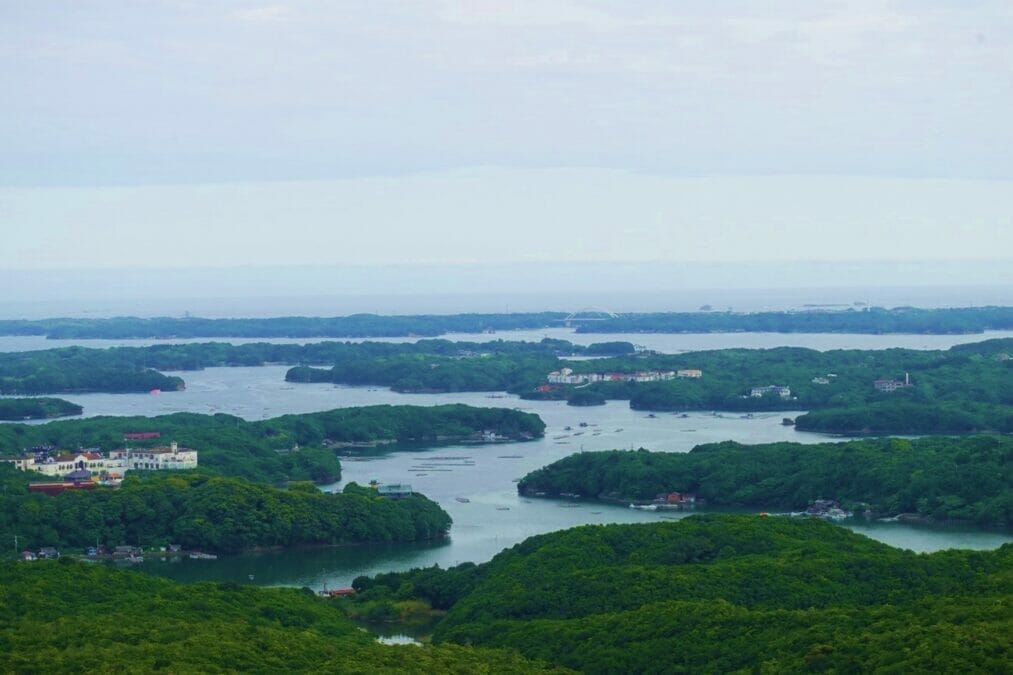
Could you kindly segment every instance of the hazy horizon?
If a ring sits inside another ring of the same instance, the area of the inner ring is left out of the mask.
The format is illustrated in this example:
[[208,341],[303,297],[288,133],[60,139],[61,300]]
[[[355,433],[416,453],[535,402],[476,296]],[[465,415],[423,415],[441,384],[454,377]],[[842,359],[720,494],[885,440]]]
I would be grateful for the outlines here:
[[390,314],[575,310],[590,306],[618,312],[655,311],[693,311],[705,304],[738,311],[796,309],[808,305],[829,304],[847,306],[860,302],[889,307],[911,305],[925,307],[1013,305],[1013,267],[1000,262],[953,261],[930,264],[910,262],[868,263],[809,263],[687,264],[660,263],[456,265],[241,267],[236,268],[0,271],[0,318],[91,317],[125,315],[152,316],[263,316],[304,315],[331,316],[358,313]]
[[100,0],[0,4],[0,84],[8,95],[0,115],[0,270],[152,269],[254,266],[441,265],[548,263],[647,264],[897,261],[902,264],[976,260],[1013,263],[1013,90],[1008,86],[1013,54],[1013,5],[1007,2],[868,0],[854,3],[730,2],[697,4],[606,0],[343,2],[233,0],[209,4],[161,0],[136,5]]

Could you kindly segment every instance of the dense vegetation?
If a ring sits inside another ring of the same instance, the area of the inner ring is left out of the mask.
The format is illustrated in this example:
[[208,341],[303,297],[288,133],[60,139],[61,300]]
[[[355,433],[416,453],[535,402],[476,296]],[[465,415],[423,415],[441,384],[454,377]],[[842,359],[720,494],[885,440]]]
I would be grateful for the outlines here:
[[0,420],[12,420],[43,419],[79,415],[83,412],[82,406],[57,398],[0,398]]
[[989,307],[924,309],[903,307],[892,309],[874,308],[839,311],[814,310],[810,311],[741,313],[733,312],[656,313],[626,314],[612,318],[581,323],[577,332],[590,333],[648,332],[659,333],[763,332],[792,333],[852,333],[875,334],[900,333],[927,334],[959,334],[978,333],[988,330],[1013,330],[1013,307]]
[[[485,344],[432,341],[395,345],[380,343],[347,344],[344,349],[332,351],[332,368],[325,370],[302,366],[289,369],[285,380],[292,382],[330,382],[354,385],[381,385],[403,392],[512,391],[519,392],[533,389],[545,381],[546,374],[558,366],[558,355],[584,354],[584,349],[564,341],[544,340],[540,343],[500,342]],[[628,344],[627,354],[634,351],[633,344]]]
[[[454,343],[444,340],[425,340],[409,344],[332,342],[304,345],[206,343],[98,350],[72,348],[0,355],[0,388],[15,391],[46,386],[59,391],[84,388],[105,389],[109,373],[114,387],[140,377],[142,391],[152,384],[148,377],[166,377],[149,368],[188,369],[227,365],[298,364],[286,373],[287,381],[387,386],[405,392],[510,391],[523,397],[572,401],[577,405],[597,404],[606,399],[629,400],[631,408],[655,411],[714,410],[750,411],[835,409],[834,415],[805,419],[800,428],[849,433],[867,431],[921,433],[1008,430],[1013,398],[1013,339],[995,339],[939,351],[899,349],[817,351],[803,348],[731,349],[675,354],[636,353],[631,343],[604,343],[583,348],[565,341],[548,339],[537,342]],[[700,369],[703,377],[641,383],[612,380],[579,387],[547,384],[548,373],[566,366],[577,374]],[[911,386],[880,392],[873,384],[878,379],[902,381],[907,373]],[[790,396],[773,392],[753,397],[753,387],[789,386]],[[592,353],[623,354],[599,359],[568,361],[563,357]]]
[[542,673],[545,666],[525,660],[512,652],[445,645],[430,647],[380,645],[344,617],[332,604],[297,589],[264,589],[230,583],[181,584],[157,577],[64,560],[52,562],[0,563],[0,670],[6,672],[332,672],[355,673]]
[[[661,411],[669,410],[712,409],[745,411],[844,408],[886,401],[907,401],[918,405],[949,402],[1013,405],[1013,358],[1013,339],[997,339],[936,351],[900,349],[876,350],[838,350],[823,352],[800,348],[780,348],[759,350],[731,349],[669,355],[647,354],[632,358],[569,362],[575,373],[656,370],[701,369],[703,377],[641,384],[612,382],[590,385],[611,399],[628,399],[634,409]],[[876,379],[903,379],[908,372],[912,386],[891,392],[878,391],[873,384]],[[790,386],[791,396],[785,399],[773,392],[758,398],[749,396],[752,387],[776,385]]]
[[1013,437],[980,436],[958,438],[878,439],[808,445],[781,443],[748,446],[732,442],[702,445],[685,454],[636,451],[587,452],[572,455],[526,475],[518,484],[518,491],[528,494],[543,493],[549,497],[571,492],[587,498],[624,499],[648,499],[670,491],[693,492],[712,506],[802,509],[818,498],[839,500],[845,507],[890,516],[905,512],[939,520],[961,520],[994,527],[1013,528]]
[[35,550],[43,545],[78,550],[98,544],[110,547],[118,545],[163,546],[173,542],[189,549],[232,552],[264,547],[363,542],[415,541],[443,538],[449,529],[452,520],[439,506],[419,494],[395,500],[378,497],[375,490],[350,484],[339,494],[322,493],[309,482],[284,490],[229,477],[216,476],[197,471],[174,473],[129,473],[118,489],[71,490],[53,496],[27,492],[28,475],[2,467],[5,490],[0,499],[0,537],[9,542],[16,533],[22,546]]
[[0,454],[15,454],[26,448],[46,446],[61,448],[98,447],[107,450],[124,447],[124,433],[159,432],[162,437],[148,441],[131,441],[131,447],[163,445],[172,440],[198,451],[200,465],[217,473],[274,483],[295,480],[333,481],[339,477],[341,470],[334,450],[350,443],[391,442],[428,444],[477,438],[486,430],[515,440],[543,435],[545,425],[537,415],[501,408],[478,408],[462,405],[450,405],[426,407],[378,405],[280,417],[252,422],[226,414],[206,415],[183,413],[154,417],[98,417],[79,420],[58,421],[43,425],[0,424]]
[[[584,347],[561,340],[546,339],[539,342],[506,342],[499,340],[483,343],[424,340],[413,343],[376,343],[324,342],[304,345],[260,343],[236,345],[221,343],[162,344],[144,347],[118,347],[102,349],[75,347],[0,354],[0,394],[27,394],[95,391],[115,393],[183,389],[184,380],[156,372],[196,370],[217,366],[257,366],[271,364],[336,366],[335,374],[296,370],[303,373],[289,378],[295,381],[330,381],[357,384],[383,384],[396,387],[404,379],[403,390],[438,389],[446,391],[475,390],[501,390],[521,384],[536,385],[555,364],[558,356],[607,354],[612,355],[632,354],[635,350],[631,343],[609,342]],[[356,367],[361,362],[368,370]]]
[[694,516],[678,522],[637,525],[586,526],[534,537],[505,551],[484,565],[425,570],[357,579],[357,602],[416,597],[450,609],[436,628],[433,642],[502,647],[590,673],[767,671],[772,672],[828,671],[833,672],[997,672],[1007,670],[1013,624],[1007,603],[1013,590],[1013,545],[989,552],[949,551],[920,555],[887,546],[820,520],[726,516]]
[[536,329],[559,325],[568,314],[560,312],[514,313],[386,316],[370,314],[360,314],[337,317],[222,318],[218,319],[161,317],[153,318],[121,317],[100,319],[60,318],[37,320],[0,320],[0,335],[45,335],[52,339],[94,339],[239,337],[254,338],[303,337],[309,338],[332,337],[377,337],[436,336],[448,333],[479,333],[498,330]]
[[[54,339],[203,338],[237,337],[260,338],[293,337],[370,337],[437,336],[447,333],[477,333],[495,330],[537,329],[563,326],[568,315],[565,311],[564,312],[514,313],[388,316],[361,314],[339,317],[294,317],[217,319],[160,317],[154,318],[121,317],[100,319],[60,318],[37,320],[0,320],[0,335],[44,335]],[[742,331],[795,333],[802,332],[961,334],[1013,329],[1013,307],[922,309],[906,307],[893,309],[874,308],[839,311],[824,310],[746,313],[735,312],[633,313],[609,318],[596,315],[594,321],[575,322],[579,332],[693,332],[697,333]]]
[[142,359],[129,359],[116,350],[99,350],[73,347],[64,349],[6,353],[0,354],[0,395],[26,395],[87,392],[138,393],[152,390],[175,391],[185,388],[184,381],[178,377],[165,375],[144,364]]
[[797,430],[852,435],[899,434],[958,434],[988,432],[1013,433],[1013,406],[962,402],[920,402],[901,399],[896,401],[884,401],[847,408],[834,408],[809,412],[796,418],[795,422]]

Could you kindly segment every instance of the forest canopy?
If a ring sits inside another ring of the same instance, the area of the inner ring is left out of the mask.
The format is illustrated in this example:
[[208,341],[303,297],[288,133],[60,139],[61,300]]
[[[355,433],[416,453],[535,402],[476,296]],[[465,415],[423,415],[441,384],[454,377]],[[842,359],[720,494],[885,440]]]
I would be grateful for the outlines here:
[[228,583],[183,584],[144,574],[63,560],[58,562],[0,563],[0,670],[12,672],[335,672],[358,673],[502,673],[512,675],[562,671],[519,657],[515,652],[446,645],[431,647],[381,645],[346,618],[333,604],[298,589],[264,588]]
[[988,552],[952,550],[923,555],[892,548],[822,520],[711,514],[655,524],[587,526],[532,537],[480,565],[464,565],[446,570],[435,568],[356,579],[356,602],[416,598],[450,610],[436,626],[433,642],[507,648],[587,673],[770,671],[895,672],[993,672],[1006,670],[1011,631],[1008,599],[1013,589],[1013,544]]
[[110,548],[120,545],[163,546],[173,543],[191,549],[231,553],[258,548],[366,542],[418,541],[444,538],[452,520],[438,505],[419,494],[394,500],[380,497],[375,490],[350,484],[340,493],[324,493],[314,488],[284,490],[235,478],[210,475],[200,471],[169,473],[129,473],[119,488],[97,488],[93,490],[69,490],[53,496],[27,492],[27,475],[0,465],[0,479],[6,488],[0,498],[0,536],[9,541],[16,533],[22,546],[35,550],[46,545],[82,552],[85,547],[99,545]]
[[1004,436],[977,436],[957,438],[877,439],[815,444],[779,443],[748,445],[731,442],[701,445],[686,453],[635,451],[585,452],[569,456],[526,475],[518,484],[519,493],[553,496],[564,494],[623,501],[653,499],[656,495],[675,491],[693,493],[711,506],[801,510],[816,499],[835,499],[850,509],[885,516],[912,514],[940,521],[955,520],[1008,529],[1013,527],[1013,438]]

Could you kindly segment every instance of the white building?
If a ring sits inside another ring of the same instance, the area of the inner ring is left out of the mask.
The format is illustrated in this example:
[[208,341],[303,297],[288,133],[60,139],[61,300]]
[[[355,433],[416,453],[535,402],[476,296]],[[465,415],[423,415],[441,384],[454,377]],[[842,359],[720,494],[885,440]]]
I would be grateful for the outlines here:
[[550,372],[547,377],[548,382],[554,384],[565,384],[576,385],[589,383],[622,381],[637,382],[652,382],[675,379],[676,375],[675,371],[641,371],[634,373],[592,373],[576,374],[569,368],[564,368],[558,371]]
[[125,470],[184,470],[197,468],[198,462],[197,451],[186,448],[180,448],[174,440],[169,447],[159,447],[147,449],[134,449],[124,448],[110,452],[110,458],[120,460],[125,463]]
[[750,393],[750,397],[755,398],[761,398],[766,395],[775,394],[783,399],[787,399],[791,397],[791,392],[790,388],[786,386],[768,385],[769,386],[753,387]]
[[123,462],[107,458],[95,451],[83,451],[76,453],[59,455],[55,457],[50,456],[41,461],[36,461],[35,457],[30,456],[26,458],[27,462],[16,462],[15,466],[20,469],[34,471],[48,476],[61,477],[76,470],[86,470],[96,474],[114,474],[121,476],[124,470]]
[[196,468],[198,464],[197,451],[178,447],[176,442],[172,442],[170,447],[132,450],[122,449],[111,451],[107,457],[96,451],[86,451],[47,457],[39,461],[32,455],[0,458],[0,461],[12,462],[16,469],[37,472],[48,476],[61,477],[75,470],[86,470],[100,477],[108,479],[120,479],[129,470],[182,470]]
[[676,372],[677,377],[682,378],[689,378],[694,379],[701,378],[703,374],[701,370],[697,369],[681,369]]

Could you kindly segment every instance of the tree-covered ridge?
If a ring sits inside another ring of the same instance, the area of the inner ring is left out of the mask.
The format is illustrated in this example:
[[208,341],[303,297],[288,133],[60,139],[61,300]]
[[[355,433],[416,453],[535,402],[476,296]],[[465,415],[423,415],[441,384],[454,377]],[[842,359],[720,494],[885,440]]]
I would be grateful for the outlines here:
[[822,310],[782,312],[777,311],[748,313],[731,312],[631,313],[605,319],[581,323],[576,331],[583,333],[701,333],[724,332],[829,333],[883,334],[896,333],[921,334],[959,334],[980,333],[987,330],[1013,330],[1013,307],[992,306],[988,307],[929,309],[905,307],[891,309],[875,308],[830,311]]
[[321,672],[364,673],[535,673],[551,669],[510,652],[446,645],[427,647],[380,645],[345,618],[332,604],[296,589],[265,589],[229,583],[181,584],[153,576],[70,562],[0,563],[0,670],[7,672]]
[[143,364],[143,359],[134,359],[112,350],[99,350],[73,347],[35,352],[13,352],[0,354],[0,395],[26,395],[95,392],[120,393],[140,393],[152,390],[177,391],[186,388],[181,378],[160,373],[153,366]]
[[560,325],[567,314],[563,312],[542,312],[538,313],[480,313],[437,315],[389,315],[361,314],[333,317],[298,317],[238,318],[161,317],[151,318],[123,317],[93,319],[71,318],[57,318],[38,320],[0,320],[0,335],[45,335],[52,339],[216,338],[227,337],[264,338],[393,337],[425,336],[433,337],[448,333],[479,333],[491,331],[537,329]]
[[[121,317],[98,319],[64,318],[0,321],[0,335],[43,335],[55,339],[204,338],[238,337],[255,338],[304,337],[377,337],[438,336],[447,333],[477,333],[496,330],[540,329],[564,325],[568,312],[434,315],[388,315],[360,314],[338,317],[291,317],[222,319],[163,317],[151,318]],[[577,332],[688,332],[697,333],[742,331],[759,332],[964,334],[1013,329],[1013,307],[993,307],[923,309],[906,307],[893,309],[873,308],[864,309],[763,312],[680,312],[632,313],[580,323]]]
[[101,417],[53,422],[43,425],[0,424],[0,454],[16,454],[25,448],[48,446],[60,448],[97,447],[108,450],[125,446],[124,433],[159,432],[160,438],[147,441],[129,441],[131,447],[144,447],[176,440],[180,445],[198,450],[200,466],[218,473],[271,483],[295,480],[333,481],[341,475],[335,450],[343,444],[379,442],[430,444],[479,438],[485,430],[512,439],[534,438],[543,435],[545,426],[537,415],[503,408],[479,408],[459,404],[436,406],[400,406],[380,405],[285,416],[252,422],[226,414],[209,415],[182,413],[153,417]]
[[0,420],[46,419],[50,418],[79,415],[84,411],[81,406],[62,399],[54,398],[0,398]]
[[988,432],[1013,434],[1013,405],[962,402],[920,402],[902,398],[898,400],[887,400],[844,408],[835,408],[811,411],[794,419],[797,430],[850,435],[909,434],[964,434]]
[[202,472],[129,474],[118,489],[70,490],[53,496],[27,492],[27,477],[4,466],[0,470],[6,488],[0,498],[0,537],[11,542],[16,533],[21,546],[34,550],[45,545],[79,550],[97,543],[109,547],[120,545],[165,546],[173,542],[189,549],[230,552],[269,547],[368,542],[421,541],[445,537],[452,520],[438,505],[419,494],[395,500],[380,497],[375,490],[350,484],[342,493],[322,493],[310,484],[284,490],[229,477],[209,475]]
[[894,670],[900,672],[993,672],[1006,669],[1013,625],[1008,604],[1013,588],[1013,545],[989,552],[949,551],[920,555],[892,548],[823,521],[724,515],[691,517],[681,521],[639,525],[586,526],[534,537],[503,552],[487,564],[442,570],[430,569],[357,580],[358,600],[413,597],[449,604],[450,610],[436,628],[433,641],[515,648],[528,657],[543,658],[588,673],[773,671],[777,672]]
[[960,520],[993,527],[1013,528],[1013,437],[976,436],[959,438],[877,439],[807,445],[784,443],[750,445],[728,442],[698,446],[688,453],[633,451],[586,452],[572,455],[526,475],[518,484],[518,490],[526,494],[543,493],[548,497],[570,492],[588,498],[641,500],[672,491],[695,493],[710,505],[800,510],[816,499],[836,499],[846,507],[886,516],[909,513],[937,520]]
[[[94,391],[114,393],[143,392],[151,389],[178,390],[184,387],[183,379],[156,371],[187,371],[219,366],[258,366],[269,364],[336,366],[343,369],[339,378],[310,373],[293,379],[297,381],[333,381],[370,384],[382,381],[388,383],[404,375],[413,364],[437,364],[443,368],[436,376],[448,377],[451,369],[469,379],[465,390],[480,390],[494,384],[499,391],[519,382],[540,382],[559,356],[633,354],[634,346],[627,342],[612,342],[581,346],[562,340],[545,339],[539,342],[511,342],[496,340],[486,343],[421,340],[415,343],[345,342],[324,342],[301,345],[261,343],[234,345],[227,343],[160,344],[143,347],[116,347],[101,349],[74,347],[22,352],[0,353],[0,394],[29,394]],[[388,364],[399,367],[401,372],[391,377],[384,368]],[[370,365],[366,374],[355,366],[361,363]],[[416,383],[409,388],[417,389],[423,385]]]
[[[670,355],[646,354],[635,358],[603,359],[567,363],[575,373],[651,370],[701,369],[701,378],[645,383],[608,382],[590,385],[611,399],[629,399],[632,408],[647,410],[788,410],[850,407],[884,401],[909,401],[919,405],[945,401],[1013,405],[1013,360],[1004,357],[1013,353],[1013,339],[995,339],[942,351],[901,349],[817,351],[803,348],[729,349]],[[773,392],[756,398],[749,395],[753,387],[778,385],[790,387],[791,397],[784,398]],[[877,391],[873,382],[882,379],[903,381],[907,372],[911,385],[891,392]]]

